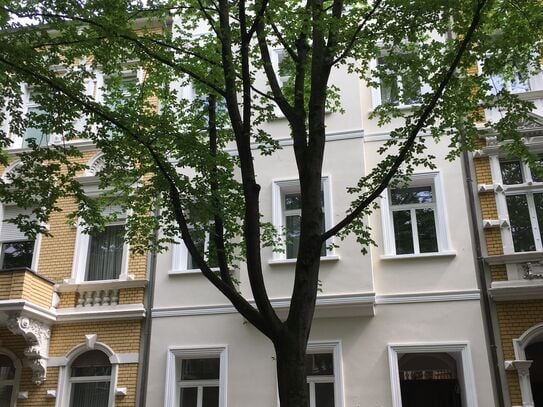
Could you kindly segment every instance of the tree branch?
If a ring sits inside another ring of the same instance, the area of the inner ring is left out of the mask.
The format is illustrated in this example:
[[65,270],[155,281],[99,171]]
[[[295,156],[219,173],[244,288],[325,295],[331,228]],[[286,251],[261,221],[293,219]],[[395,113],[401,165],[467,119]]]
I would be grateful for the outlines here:
[[460,44],[453,60],[453,61],[444,74],[440,83],[429,102],[422,112],[418,120],[412,127],[409,134],[398,155],[377,187],[349,214],[342,220],[333,227],[321,235],[321,240],[325,241],[339,232],[348,225],[362,213],[364,209],[382,193],[396,174],[398,169],[404,161],[414,144],[419,132],[424,126],[444,92],[449,82],[452,78],[461,61],[464,54],[467,50],[481,21],[484,7],[490,0],[480,0],[478,4],[467,32]]

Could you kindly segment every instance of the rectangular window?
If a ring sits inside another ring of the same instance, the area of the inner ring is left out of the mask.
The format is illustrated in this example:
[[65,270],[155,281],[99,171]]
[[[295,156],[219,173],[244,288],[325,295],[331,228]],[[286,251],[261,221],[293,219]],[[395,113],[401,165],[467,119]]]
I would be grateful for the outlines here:
[[35,241],[27,238],[19,229],[15,224],[6,222],[6,220],[15,218],[19,215],[30,215],[32,211],[18,208],[14,206],[3,206],[3,221],[0,227],[0,269],[28,268],[32,268],[35,246]]
[[101,280],[118,279],[121,272],[124,249],[124,225],[107,225],[103,231],[91,233],[90,237],[87,272],[85,280],[90,281]]
[[[381,74],[379,91],[380,103],[389,103],[393,105],[406,105],[406,106],[419,103],[422,91],[422,85],[419,78],[413,78],[406,72],[400,75],[394,75],[391,70],[388,69],[388,64],[385,57],[381,57],[377,59],[377,63],[383,73]],[[408,55],[405,56],[407,59]]]
[[[301,219],[301,194],[298,180],[292,180],[290,181],[278,181],[274,182],[274,218],[273,222],[276,229],[284,237],[284,253],[274,253],[275,258],[292,259],[296,259],[299,250]],[[330,187],[328,177],[324,177],[322,181],[321,206],[324,216],[324,220],[323,231],[329,227],[331,223]],[[326,244],[323,244],[321,250],[321,256],[326,256],[332,253],[327,252]]]
[[312,353],[306,355],[306,369],[310,407],[335,407],[335,395],[334,393],[335,383],[334,360],[333,353]]
[[[211,239],[211,234],[205,232],[201,230],[197,231],[193,229],[191,233],[194,243],[199,252],[204,255],[204,257],[208,263],[208,265],[212,268],[218,267],[218,262],[215,248],[214,239]],[[186,249],[187,260],[186,265],[187,270],[199,269],[199,267],[188,250]]]
[[518,72],[514,74],[512,79],[506,80],[503,76],[499,75],[493,75],[489,78],[489,82],[491,89],[491,94],[495,95],[504,90],[506,90],[512,93],[522,93],[527,92],[531,90],[529,80],[528,78],[524,77]]
[[24,133],[21,147],[25,148],[29,147],[29,140],[32,139],[36,142],[38,146],[44,146],[49,144],[49,135],[45,134],[40,128],[35,127],[31,127],[31,123],[35,120],[35,116],[43,114],[44,112],[36,101],[34,100],[33,95],[31,90],[28,90],[26,96],[27,100],[26,105],[26,117],[28,125]]
[[390,207],[393,221],[394,235],[396,254],[409,254],[438,252],[438,243],[436,227],[436,206],[434,196],[433,185],[417,187],[396,187],[390,189]]
[[381,214],[383,229],[384,257],[396,258],[397,256],[424,255],[435,253],[442,255],[455,255],[454,251],[450,250],[445,210],[444,195],[440,173],[436,172],[421,173],[413,174],[409,182],[390,187],[386,193],[381,197]]
[[201,347],[199,348],[170,348],[168,353],[166,377],[166,395],[164,407],[224,407],[226,403],[226,347]]

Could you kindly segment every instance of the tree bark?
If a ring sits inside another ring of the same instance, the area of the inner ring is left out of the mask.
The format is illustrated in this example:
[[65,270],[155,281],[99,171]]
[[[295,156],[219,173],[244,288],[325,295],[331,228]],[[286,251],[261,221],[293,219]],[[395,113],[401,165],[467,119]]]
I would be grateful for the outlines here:
[[275,345],[277,371],[278,389],[280,404],[281,407],[309,407],[309,398],[305,366],[306,341],[301,338],[298,339],[283,341]]

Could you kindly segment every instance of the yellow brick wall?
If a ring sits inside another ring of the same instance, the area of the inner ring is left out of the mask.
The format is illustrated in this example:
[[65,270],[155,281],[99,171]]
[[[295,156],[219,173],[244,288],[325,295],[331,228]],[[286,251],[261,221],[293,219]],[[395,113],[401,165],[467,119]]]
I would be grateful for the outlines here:
[[503,246],[501,237],[501,233],[499,228],[493,228],[491,229],[485,229],[484,232],[487,248],[488,255],[492,256],[495,255],[503,255]]
[[495,194],[492,191],[487,193],[480,193],[479,198],[481,209],[483,219],[498,219],[498,217]]
[[143,303],[144,297],[144,288],[132,288],[128,289],[121,289],[119,295],[119,304],[139,304]]
[[32,273],[26,271],[25,276],[25,280],[23,288],[22,296],[21,298],[28,300],[35,304],[39,305],[45,308],[50,308],[52,304],[53,288],[52,283],[48,282]]
[[492,280],[493,281],[506,281],[508,280],[506,267],[505,265],[492,265],[491,267],[490,265],[490,269]]
[[76,303],[76,293],[74,292],[66,292],[58,294],[60,295],[60,300],[58,305],[57,308],[71,308],[75,307]]
[[115,353],[122,353],[139,352],[141,325],[141,321],[137,320],[129,320],[127,321],[102,321],[79,323],[67,324],[55,326],[52,331],[49,353],[50,356],[63,356],[77,345],[85,342],[85,334],[97,334],[97,342],[102,342],[108,345]]
[[477,184],[492,184],[493,182],[490,167],[489,157],[474,158],[474,164],[476,179]]
[[[496,308],[500,332],[500,336],[504,360],[514,360],[513,339],[519,338],[523,333],[531,327],[539,323],[543,322],[543,300],[532,300],[528,301],[501,302],[496,303]],[[522,405],[517,371],[512,372],[507,372],[507,380],[509,387],[509,391],[513,405]]]
[[138,369],[138,364],[123,364],[119,366],[117,378],[117,387],[127,387],[127,395],[123,397],[116,397],[115,407],[134,407],[136,403],[136,392]]

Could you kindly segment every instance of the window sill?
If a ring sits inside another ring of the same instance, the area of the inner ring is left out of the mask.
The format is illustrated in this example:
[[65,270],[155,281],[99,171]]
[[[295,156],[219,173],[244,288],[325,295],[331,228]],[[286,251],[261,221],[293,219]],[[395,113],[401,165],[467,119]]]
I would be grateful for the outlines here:
[[85,291],[109,289],[141,288],[147,286],[147,280],[122,279],[113,279],[111,280],[84,281],[76,283],[67,281],[58,285],[57,292],[68,292]]
[[445,251],[430,253],[407,254],[399,255],[381,255],[380,258],[382,260],[393,260],[416,259],[424,258],[443,257],[452,257],[456,256],[456,251],[452,250]]
[[[295,264],[297,260],[296,258],[287,259],[285,258],[279,258],[277,259],[272,259],[268,260],[268,264],[270,265],[289,264]],[[323,262],[333,261],[337,261],[340,259],[339,255],[330,254],[325,256],[320,257],[320,261]]]
[[[170,269],[172,270],[168,270],[168,275],[172,276],[183,275],[195,275],[202,274],[202,271],[199,269]],[[215,267],[210,269],[213,271],[219,271],[219,267]]]

